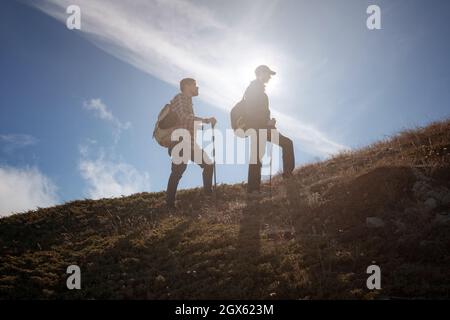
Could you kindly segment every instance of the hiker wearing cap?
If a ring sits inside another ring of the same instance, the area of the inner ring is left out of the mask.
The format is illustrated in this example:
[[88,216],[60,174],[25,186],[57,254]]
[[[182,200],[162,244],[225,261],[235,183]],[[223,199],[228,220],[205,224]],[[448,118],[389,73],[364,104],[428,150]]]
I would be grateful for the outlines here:
[[[203,170],[203,184],[205,193],[210,194],[212,190],[213,165],[207,154],[199,147],[195,141],[194,121],[209,123],[214,127],[216,120],[214,117],[208,118],[195,117],[193,110],[192,97],[198,96],[198,88],[194,79],[186,78],[180,81],[180,88],[181,92],[174,97],[170,103],[170,110],[176,115],[177,121],[176,128],[185,129],[189,132],[191,148],[190,153],[190,158],[194,163],[194,154],[202,154],[202,158],[201,162],[197,163]],[[181,178],[187,167],[187,163],[183,162],[178,164],[173,160],[172,151],[178,142],[175,142],[168,147],[169,156],[172,156],[171,174],[168,181],[166,199],[167,206],[170,208],[175,208],[175,198],[178,185]],[[180,155],[181,157],[184,150],[181,150]]]
[[[269,100],[265,90],[265,86],[276,72],[272,71],[267,65],[259,65],[255,71],[256,79],[252,81],[246,90],[244,96],[247,115],[246,124],[246,128],[251,128],[256,130],[256,135],[251,136],[252,150],[256,150],[256,163],[250,163],[248,173],[248,184],[247,189],[248,193],[260,190],[261,178],[261,155],[264,151],[265,142],[260,144],[260,130],[265,128],[267,132],[266,141],[278,143],[282,150],[283,168],[283,177],[289,179],[295,166],[295,162],[293,144],[292,140],[281,134],[278,131],[272,132],[278,134],[279,139],[272,139],[271,133],[271,129],[275,129],[276,120],[270,117]],[[252,147],[256,144],[256,148]]]

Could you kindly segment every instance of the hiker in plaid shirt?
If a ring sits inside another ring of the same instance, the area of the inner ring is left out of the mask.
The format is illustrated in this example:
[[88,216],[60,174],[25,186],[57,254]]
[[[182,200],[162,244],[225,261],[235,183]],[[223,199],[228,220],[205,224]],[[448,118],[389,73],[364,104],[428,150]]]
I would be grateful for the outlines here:
[[[186,78],[180,81],[180,88],[181,92],[174,97],[171,102],[171,110],[177,114],[178,120],[177,128],[182,129],[186,129],[190,135],[190,159],[195,163],[194,154],[202,154],[202,158],[200,162],[196,162],[203,170],[203,180],[204,190],[206,194],[210,194],[212,190],[213,165],[207,154],[195,143],[195,133],[194,122],[211,123],[213,127],[217,122],[214,117],[208,118],[195,117],[193,110],[192,97],[198,96],[198,88],[194,79],[190,78]],[[187,163],[183,162],[177,165],[172,159],[171,172],[167,187],[166,201],[168,208],[175,208],[175,197],[179,181],[187,167]],[[170,156],[172,156],[172,150],[181,140],[172,145],[168,150]],[[182,155],[183,149],[180,156]]]
[[183,93],[178,93],[171,101],[171,111],[175,112],[178,118],[177,128],[182,128],[188,130],[191,136],[194,137],[194,121],[201,121],[201,118],[195,117],[193,111],[192,97],[187,95]]

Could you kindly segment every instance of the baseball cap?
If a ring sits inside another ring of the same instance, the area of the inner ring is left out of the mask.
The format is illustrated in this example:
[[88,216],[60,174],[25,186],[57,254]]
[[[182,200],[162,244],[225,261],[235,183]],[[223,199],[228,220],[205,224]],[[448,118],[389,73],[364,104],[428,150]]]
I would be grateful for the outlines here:
[[262,65],[258,66],[255,70],[255,74],[265,73],[269,73],[270,75],[274,75],[277,73],[272,70],[266,65]]

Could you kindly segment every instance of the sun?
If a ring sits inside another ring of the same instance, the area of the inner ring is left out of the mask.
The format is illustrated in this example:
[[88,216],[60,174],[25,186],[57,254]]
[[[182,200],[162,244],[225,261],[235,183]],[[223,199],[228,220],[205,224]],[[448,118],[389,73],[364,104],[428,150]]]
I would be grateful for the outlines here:
[[211,97],[227,111],[238,101],[242,98],[246,89],[255,78],[255,69],[260,65],[266,65],[273,70],[277,72],[266,85],[266,92],[270,98],[278,96],[282,85],[281,79],[284,74],[281,63],[284,59],[277,59],[278,55],[272,54],[273,51],[267,48],[247,47],[243,48],[238,46],[232,50],[223,53],[223,57],[213,67],[208,78],[207,87],[205,92],[209,92]]

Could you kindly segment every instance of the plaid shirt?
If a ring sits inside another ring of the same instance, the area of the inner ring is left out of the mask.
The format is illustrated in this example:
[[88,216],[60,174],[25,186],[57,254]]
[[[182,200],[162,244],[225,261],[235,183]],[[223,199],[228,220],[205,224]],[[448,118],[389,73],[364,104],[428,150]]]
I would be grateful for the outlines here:
[[192,139],[194,136],[194,122],[195,118],[193,110],[192,98],[183,94],[184,93],[178,93],[171,101],[171,105],[172,111],[176,113],[178,117],[179,121],[177,127],[187,129],[190,133]]

